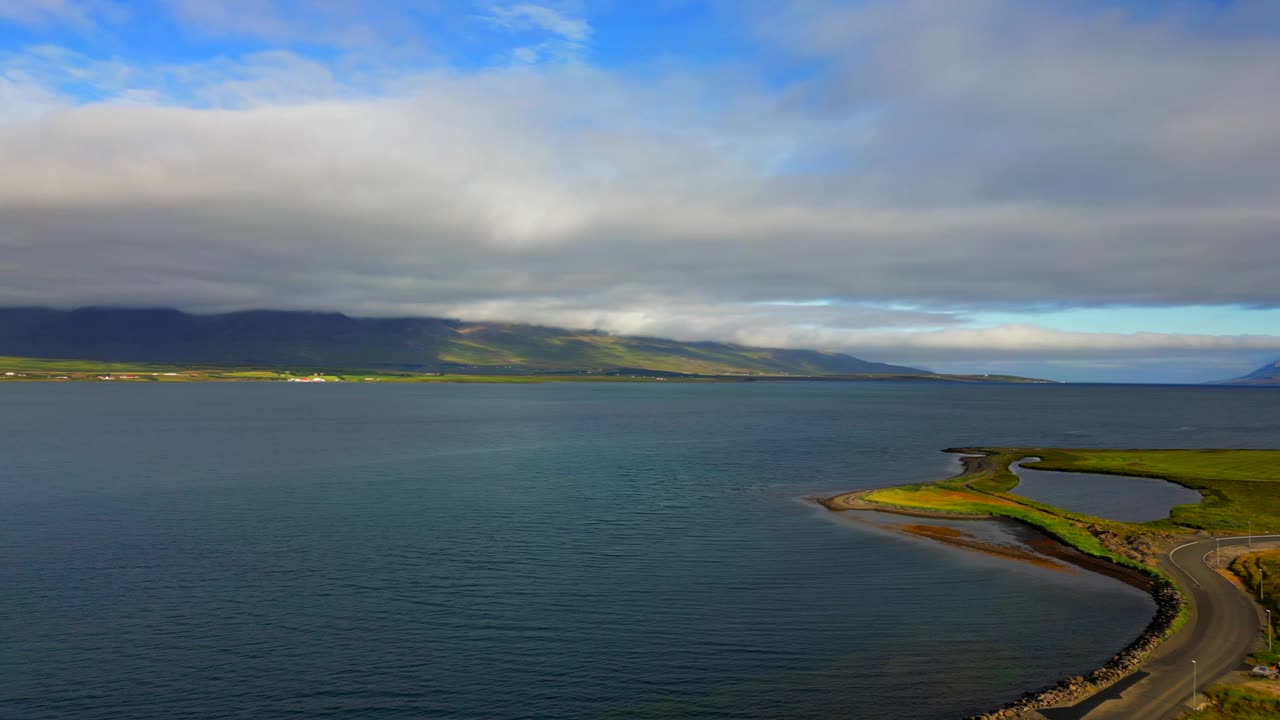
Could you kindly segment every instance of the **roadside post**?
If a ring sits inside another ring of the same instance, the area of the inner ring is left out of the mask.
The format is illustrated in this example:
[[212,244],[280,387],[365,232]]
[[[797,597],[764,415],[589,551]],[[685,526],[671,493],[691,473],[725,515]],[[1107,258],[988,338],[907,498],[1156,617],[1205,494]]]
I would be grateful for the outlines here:
[[1215,567],[1221,569],[1220,556],[1220,538],[1215,538]]
[[1267,609],[1266,611],[1267,621],[1268,652],[1273,652],[1273,635],[1271,619],[1271,610]]
[[1194,712],[1196,708],[1197,682],[1197,660],[1192,660],[1191,662],[1193,666],[1193,678],[1192,691],[1190,703],[1191,708]]

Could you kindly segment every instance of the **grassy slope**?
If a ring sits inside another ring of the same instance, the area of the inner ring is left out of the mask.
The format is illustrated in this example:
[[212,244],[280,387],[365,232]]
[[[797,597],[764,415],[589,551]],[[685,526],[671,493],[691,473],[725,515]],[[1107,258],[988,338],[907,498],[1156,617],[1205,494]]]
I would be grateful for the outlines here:
[[[139,374],[137,381],[183,382],[229,380],[283,380],[319,372],[331,379],[362,381],[368,379],[390,382],[480,382],[503,383],[568,382],[740,381],[745,380],[913,380],[955,382],[1038,382],[1012,376],[861,374],[806,376],[786,374],[771,375],[754,372],[717,373],[723,367],[712,363],[683,363],[678,367],[705,371],[706,374],[687,374],[666,365],[659,357],[647,362],[650,369],[622,369],[603,362],[585,372],[568,369],[535,374],[510,366],[493,365],[481,370],[474,365],[451,372],[429,372],[410,370],[369,370],[327,366],[320,363],[294,363],[290,369],[265,366],[238,367],[232,364],[174,364],[52,359],[0,356],[0,381],[49,380],[65,375],[69,380],[96,380],[99,375]],[[513,361],[511,356],[486,355],[482,346],[475,346],[472,351],[450,356],[460,360]],[[669,377],[653,377],[664,372],[672,373]],[[16,377],[4,376],[5,372],[16,372]],[[617,359],[618,354],[604,356]]]
[[158,364],[115,362],[106,362],[90,360],[59,360],[35,358],[0,356],[0,374],[10,371],[28,373],[102,373],[115,372],[120,373],[156,371],[163,372],[174,370],[169,366]]
[[493,322],[472,323],[438,318],[355,318],[335,313],[255,311],[203,316],[168,310],[89,308],[67,311],[33,308],[0,308],[0,352],[11,355],[47,358],[89,358],[112,361],[311,370],[308,366],[356,368],[394,372],[467,372],[499,374],[593,372],[641,369],[657,372],[708,375],[770,375],[923,374],[921,370],[870,362],[840,353],[748,347],[716,342],[681,342],[658,338],[613,336],[596,332]]
[[[478,383],[603,382],[651,382],[660,381],[650,377],[559,375],[480,375],[441,373],[437,374],[368,372],[356,370],[330,369],[302,370],[295,372],[283,370],[224,367],[186,367],[154,364],[73,360],[51,360],[0,356],[0,383],[16,381],[56,381],[60,378],[76,381],[98,381],[99,376],[111,375],[115,382],[197,382],[220,381],[282,381],[299,377],[322,377],[329,381],[403,383],[457,382]],[[120,375],[138,375],[131,379],[121,379]],[[15,376],[4,376],[5,372],[14,372]]]
[[455,337],[446,338],[441,344],[440,359],[450,363],[500,367],[530,366],[548,370],[635,368],[664,372],[709,375],[732,374],[779,374],[820,375],[888,370],[875,365],[866,366],[840,354],[741,347],[717,343],[684,343],[662,339],[618,336],[511,325],[478,325],[460,328]]

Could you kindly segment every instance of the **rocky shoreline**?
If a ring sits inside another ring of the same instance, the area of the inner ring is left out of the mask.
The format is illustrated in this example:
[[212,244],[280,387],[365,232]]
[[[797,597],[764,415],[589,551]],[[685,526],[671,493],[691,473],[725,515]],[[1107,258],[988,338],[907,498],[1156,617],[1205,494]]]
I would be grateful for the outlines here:
[[1030,692],[989,712],[970,716],[965,720],[1009,720],[1026,717],[1028,712],[1074,703],[1110,686],[1138,669],[1147,656],[1169,636],[1180,611],[1182,597],[1171,582],[1159,577],[1152,584],[1150,593],[1157,605],[1156,613],[1142,634],[1101,667],[1087,674],[1064,679],[1054,685]]

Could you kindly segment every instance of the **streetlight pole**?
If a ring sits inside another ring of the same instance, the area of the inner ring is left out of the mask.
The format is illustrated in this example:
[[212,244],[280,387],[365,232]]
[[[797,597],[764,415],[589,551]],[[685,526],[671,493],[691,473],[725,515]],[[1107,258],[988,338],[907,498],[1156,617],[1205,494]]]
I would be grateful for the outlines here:
[[1197,661],[1192,659],[1193,671],[1193,682],[1191,700],[1190,704],[1193,711],[1196,710],[1197,682],[1198,684],[1197,669]]

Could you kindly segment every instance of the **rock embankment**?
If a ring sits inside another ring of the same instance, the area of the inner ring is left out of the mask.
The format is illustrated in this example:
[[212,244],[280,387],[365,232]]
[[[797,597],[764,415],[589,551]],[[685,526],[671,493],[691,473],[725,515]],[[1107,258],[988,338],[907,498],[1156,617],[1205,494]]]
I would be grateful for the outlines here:
[[1177,536],[1167,532],[1148,530],[1138,534],[1121,534],[1096,524],[1091,524],[1086,528],[1108,549],[1120,555],[1149,566],[1154,566],[1167,548],[1177,540]]
[[1015,700],[987,713],[971,716],[966,720],[1009,720],[1026,717],[1030,711],[1070,704],[1108,687],[1138,669],[1143,661],[1162,641],[1171,632],[1181,605],[1181,596],[1169,581],[1159,578],[1153,583],[1151,594],[1157,605],[1157,610],[1152,620],[1140,636],[1100,668],[1090,673],[1065,679],[1050,687],[1027,693]]

